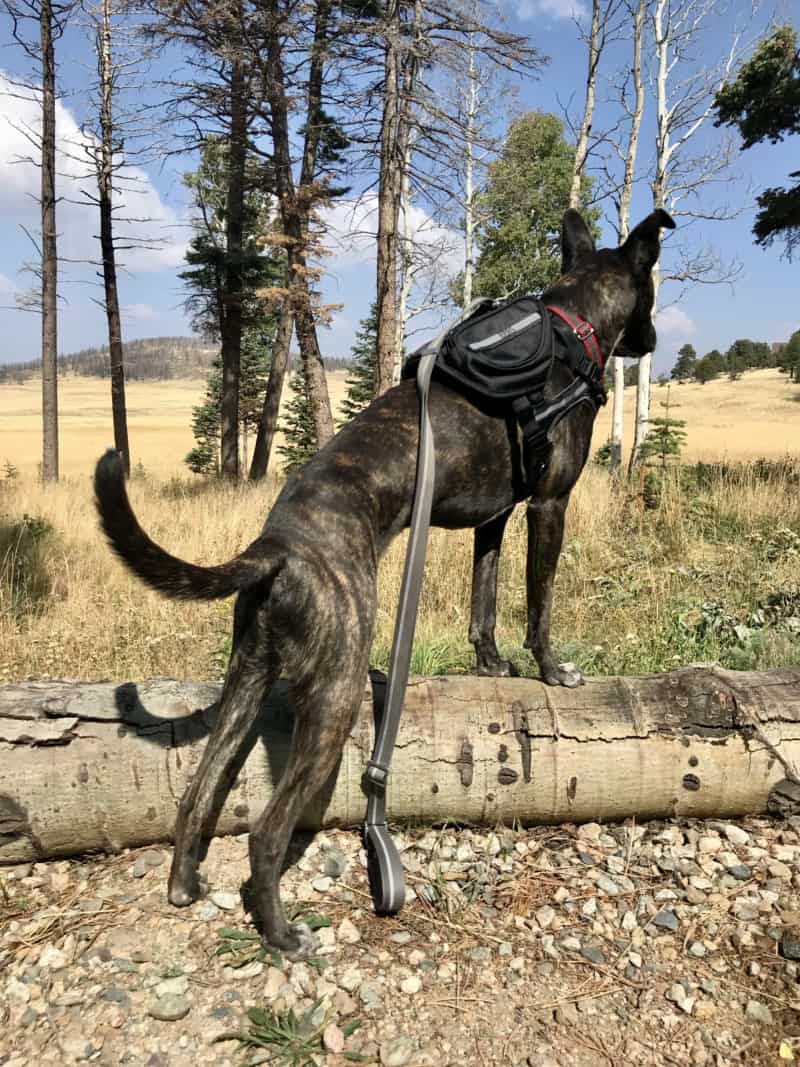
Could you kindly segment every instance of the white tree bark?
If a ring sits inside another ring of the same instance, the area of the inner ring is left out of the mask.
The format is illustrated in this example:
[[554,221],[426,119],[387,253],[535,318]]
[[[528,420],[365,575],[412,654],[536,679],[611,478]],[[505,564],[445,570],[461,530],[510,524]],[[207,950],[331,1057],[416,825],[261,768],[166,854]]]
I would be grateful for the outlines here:
[[[624,166],[623,179],[620,190],[618,216],[619,243],[625,242],[629,231],[629,216],[640,130],[644,107],[644,90],[641,58],[646,0],[639,0],[634,18],[633,31],[633,60],[631,74],[634,93],[634,101],[630,114],[629,134]],[[621,467],[624,423],[624,362],[622,358],[615,358],[613,368],[614,383],[612,421],[610,469],[617,470]]]
[[[550,688],[535,680],[464,677],[413,678],[409,686],[387,795],[390,816],[429,823],[456,820],[491,826],[503,821],[526,824],[696,816],[727,817],[800,805],[800,668],[743,673],[710,668],[688,668],[664,675],[593,679],[578,689]],[[197,766],[214,717],[219,685],[161,680],[141,684],[33,682],[0,687],[0,863],[14,863],[99,849],[108,851],[172,839],[178,802]],[[253,749],[238,776],[215,830],[219,834],[244,832],[266,803],[284,768],[292,727],[285,686],[278,686],[267,701]],[[369,685],[335,780],[303,817],[304,827],[360,824],[366,803],[359,784],[373,737],[372,691]]]
[[597,69],[599,58],[598,35],[600,20],[600,0],[592,0],[592,16],[588,41],[588,62],[584,111],[577,140],[569,200],[569,206],[577,210],[580,205],[580,197],[581,181],[587,157],[589,135],[593,118]]

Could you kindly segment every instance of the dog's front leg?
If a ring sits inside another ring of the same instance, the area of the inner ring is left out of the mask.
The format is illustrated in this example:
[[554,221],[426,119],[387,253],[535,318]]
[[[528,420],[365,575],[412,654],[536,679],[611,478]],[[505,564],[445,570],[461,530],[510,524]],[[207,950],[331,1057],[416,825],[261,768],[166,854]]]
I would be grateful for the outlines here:
[[518,672],[510,661],[500,659],[495,638],[498,561],[504,532],[511,508],[475,529],[472,586],[471,615],[469,639],[475,648],[478,674],[493,676],[516,676]]
[[557,664],[550,642],[550,626],[554,577],[562,545],[565,513],[569,494],[559,498],[530,501],[527,508],[528,543],[527,566],[527,584],[528,622],[525,646],[533,652],[539,666],[542,678],[547,684],[575,687],[583,683],[582,673],[571,664]]

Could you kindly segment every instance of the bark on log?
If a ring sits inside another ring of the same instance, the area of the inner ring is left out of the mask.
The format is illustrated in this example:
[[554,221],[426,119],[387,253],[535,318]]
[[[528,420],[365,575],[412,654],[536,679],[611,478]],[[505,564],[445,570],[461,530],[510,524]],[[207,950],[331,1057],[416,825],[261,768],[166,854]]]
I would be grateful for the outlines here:
[[[800,668],[742,673],[710,668],[689,668],[663,675],[593,679],[577,690],[550,688],[528,679],[492,679],[467,676],[413,679],[410,683],[389,787],[389,811],[392,818],[494,825],[504,820],[527,824],[683,816],[724,816],[800,809]],[[143,684],[32,682],[0,687],[0,863],[11,863],[94,850],[113,850],[171,839],[178,802],[196,766],[216,710],[217,685],[154,679]],[[283,684],[271,694],[252,739],[253,745],[217,824],[218,834],[243,832],[264,805],[284,765],[293,720]],[[359,717],[335,780],[304,818],[303,826],[356,825],[363,819],[362,770],[372,746],[372,690],[368,684]]]

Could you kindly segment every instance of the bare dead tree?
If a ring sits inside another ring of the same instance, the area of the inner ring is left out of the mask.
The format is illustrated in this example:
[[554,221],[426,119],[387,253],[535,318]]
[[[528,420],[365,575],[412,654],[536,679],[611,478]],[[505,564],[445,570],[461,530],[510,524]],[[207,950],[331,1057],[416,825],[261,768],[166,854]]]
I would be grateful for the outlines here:
[[[698,55],[699,37],[712,13],[718,25],[722,25],[719,4],[712,0],[654,0],[651,17],[654,67],[652,75],[656,114],[655,157],[651,182],[653,208],[665,208],[675,218],[717,220],[731,217],[739,212],[726,205],[712,208],[704,207],[699,199],[704,187],[718,181],[735,156],[732,146],[721,141],[692,155],[692,144],[713,115],[714,95],[728,77],[739,52],[741,34],[732,29],[729,48],[718,60],[709,62],[707,54]],[[686,264],[675,272],[664,271],[660,263],[654,268],[653,279],[657,305],[661,283],[671,277],[685,281],[717,282],[731,279],[731,267],[719,269],[720,263],[713,256],[688,268]],[[639,449],[649,430],[649,411],[652,358],[650,353],[639,361],[638,372],[635,437],[630,463],[635,463]]]
[[[641,123],[644,111],[645,94],[642,73],[642,48],[647,0],[639,0],[634,10],[627,4],[628,10],[633,17],[632,32],[632,63],[630,77],[634,100],[629,104],[624,88],[621,95],[623,108],[627,111],[629,122],[622,180],[618,200],[617,222],[619,243],[624,242],[628,235],[630,206],[633,187]],[[609,466],[613,472],[621,469],[624,410],[624,360],[618,356],[613,358],[613,396],[611,446]]]
[[14,39],[32,63],[40,81],[25,82],[19,89],[41,102],[41,130],[37,133],[25,131],[39,159],[29,159],[40,168],[40,191],[39,195],[41,232],[37,247],[39,251],[39,304],[41,316],[42,409],[42,477],[45,482],[56,482],[59,476],[57,329],[58,278],[56,163],[56,124],[55,113],[57,97],[55,43],[62,35],[72,8],[72,3],[50,0],[3,0],[3,6],[12,21]]
[[286,70],[286,43],[291,31],[291,5],[278,0],[266,0],[262,9],[265,47],[262,71],[269,114],[275,185],[288,264],[287,286],[319,447],[332,437],[334,428],[326,377],[316,330],[316,300],[312,285],[314,274],[308,258],[316,244],[312,230],[312,214],[326,198],[325,183],[318,180],[318,154],[326,120],[323,107],[323,78],[331,28],[332,0],[316,0],[306,88],[306,117],[299,183],[294,182],[290,134],[290,88]]

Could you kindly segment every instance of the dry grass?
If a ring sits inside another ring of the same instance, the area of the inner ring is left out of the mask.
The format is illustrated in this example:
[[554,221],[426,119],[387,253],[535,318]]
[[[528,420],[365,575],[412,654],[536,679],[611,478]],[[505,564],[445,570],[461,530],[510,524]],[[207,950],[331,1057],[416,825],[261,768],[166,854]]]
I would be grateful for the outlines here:
[[[560,652],[593,673],[657,671],[691,660],[717,659],[734,667],[800,661],[800,496],[797,464],[739,467],[698,478],[669,476],[655,510],[643,511],[627,490],[590,465],[573,495],[557,585],[553,631]],[[0,463],[12,461],[20,476],[0,483],[0,523],[8,528],[28,514],[54,528],[36,546],[44,573],[30,588],[49,589],[49,595],[21,611],[0,568],[0,679],[40,676],[122,679],[162,675],[203,678],[219,677],[227,656],[231,603],[177,605],[148,591],[116,562],[99,536],[91,500],[90,476],[95,460],[111,438],[106,383],[74,378],[62,382],[62,466],[66,476],[59,486],[45,491],[35,482],[39,446],[38,385],[0,387]],[[182,457],[191,445],[188,412],[201,393],[201,383],[131,384],[129,398],[134,458],[142,461],[147,477],[133,477],[130,494],[145,527],[169,550],[192,561],[216,562],[230,558],[256,535],[278,489],[274,479],[262,487],[205,487],[182,468]],[[689,430],[688,458],[736,459],[800,454],[800,390],[774,371],[757,371],[739,381],[681,386],[671,390]],[[432,531],[412,668],[421,674],[470,668],[473,660],[468,634],[472,533]],[[521,509],[510,522],[501,566],[498,638],[501,649],[531,673],[535,667],[521,647],[525,626],[525,527]],[[377,666],[387,663],[405,543],[402,537],[390,548],[381,570],[379,616],[372,658]],[[601,414],[594,446],[605,440],[610,405]],[[343,394],[344,374],[331,375],[331,393],[338,402]]]
[[[671,417],[686,421],[687,438],[684,456],[690,460],[721,461],[744,461],[760,456],[777,458],[788,454],[800,455],[800,387],[779,370],[749,370],[736,382],[723,377],[703,385],[693,383],[670,386]],[[635,388],[629,387],[625,392],[625,422],[624,446],[627,451],[632,441],[635,406]],[[599,414],[595,429],[595,446],[609,439],[611,424],[611,402]],[[660,405],[666,398],[666,388],[654,385],[651,390],[652,416],[663,415]]]
[[[714,474],[703,487],[678,485],[678,472],[667,479],[658,508],[644,512],[625,486],[615,485],[600,468],[587,468],[573,495],[556,592],[554,639],[562,654],[593,673],[642,672],[707,658],[742,667],[800,661],[800,592],[797,581],[800,552],[800,467],[781,469],[770,475],[752,466]],[[0,584],[0,680],[32,676],[137,679],[155,675],[219,678],[228,652],[231,602],[177,604],[148,591],[113,558],[98,533],[87,479],[66,481],[45,493],[31,478],[0,483],[0,516],[39,516],[54,528],[40,545],[52,592],[44,603],[14,611]],[[276,480],[258,488],[213,486],[200,491],[189,482],[134,479],[130,487],[134,506],[151,535],[177,555],[204,563],[228,559],[255,536],[278,489]],[[471,562],[471,533],[432,531],[413,667],[420,674],[470,668],[473,656],[467,640]],[[528,672],[536,673],[529,656],[520,648],[525,626],[525,516],[520,508],[510,523],[501,566],[498,632],[499,646]],[[375,665],[386,666],[403,559],[404,537],[391,547],[380,571],[380,610],[372,658]]]
[[[159,382],[129,382],[126,386],[129,433],[133,465],[141,464],[146,472],[157,477],[188,473],[183,458],[195,444],[191,431],[191,411],[204,397],[205,380],[194,379]],[[60,473],[66,477],[89,477],[96,459],[113,441],[109,381],[67,375],[59,381]],[[36,476],[41,457],[41,381],[37,378],[20,385],[0,384],[0,466],[10,461],[25,475]],[[332,404],[337,411],[345,392],[345,372],[337,371],[327,375]],[[282,408],[289,394],[287,388],[284,392]]]

